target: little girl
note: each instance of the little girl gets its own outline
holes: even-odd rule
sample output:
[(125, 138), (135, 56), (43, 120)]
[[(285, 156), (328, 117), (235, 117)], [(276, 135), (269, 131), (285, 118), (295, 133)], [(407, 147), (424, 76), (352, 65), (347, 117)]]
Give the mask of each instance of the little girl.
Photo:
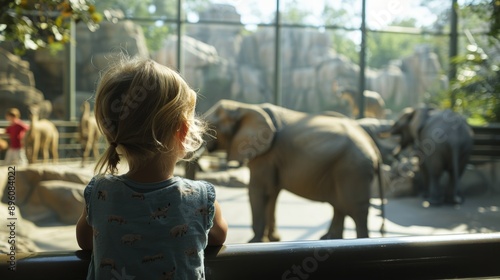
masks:
[[(174, 168), (178, 161), (201, 146), (205, 125), (195, 117), (196, 94), (176, 72), (151, 60), (145, 59), (122, 59), (118, 64), (111, 67), (103, 75), (97, 89), (95, 107), (96, 120), (109, 146), (95, 167), (97, 174), (84, 190), (86, 205), (76, 227), (77, 242), (82, 249), (93, 251), (87, 279), (124, 279), (128, 277), (138, 279), (204, 279), (204, 250), (207, 245), (221, 246), (226, 240), (227, 224), (221, 214), (221, 209), (215, 198), (214, 185), (204, 181), (195, 181), (173, 176)], [(126, 174), (118, 175), (117, 165), (123, 157), (130, 168)]]

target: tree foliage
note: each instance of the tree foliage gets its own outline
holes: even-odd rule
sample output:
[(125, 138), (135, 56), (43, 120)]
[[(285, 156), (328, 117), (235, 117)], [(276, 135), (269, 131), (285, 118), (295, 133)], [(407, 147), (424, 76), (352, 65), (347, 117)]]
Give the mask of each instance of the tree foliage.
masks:
[[(378, 32), (371, 32), (367, 34), (367, 65), (376, 68), (380, 68), (387, 64), (392, 60), (399, 59), (412, 54), (414, 51), (414, 46), (423, 43), (426, 38), (418, 35), (399, 34)], [(405, 27), (415, 27), (416, 23), (416, 19), (407, 19), (405, 20), (392, 22), (391, 25)]]
[[(0, 0), (0, 42), (6, 41), (12, 44), (16, 54), (22, 54), (27, 50), (49, 47), (59, 50), (70, 38), (70, 21), (84, 22), (91, 31), (95, 31), (99, 26), (99, 22), (105, 17), (110, 20), (118, 20), (113, 16), (120, 13), (126, 18), (138, 19), (143, 29), (150, 50), (155, 50), (159, 48), (163, 40), (173, 29), (168, 27), (168, 23), (175, 23), (178, 17), (177, 12), (177, 1), (157, 0), (103, 0), (94, 2), (94, 0)], [(193, 0), (184, 4), (184, 10), (199, 10), (206, 6), (208, 0)]]
[(464, 25), (474, 30), (482, 27), (486, 27), (484, 34), (471, 33), (467, 30), (463, 30), (467, 38), (464, 52), (456, 57), (451, 61), (456, 65), (457, 71), (457, 75), (451, 82), (450, 93), (455, 100), (453, 106), (455, 110), (463, 112), (479, 122), (500, 122), (500, 41), (499, 37), (500, 31), (500, 1), (496, 0), (485, 0), (481, 1), (471, 1), (462, 7), (458, 7), (460, 18), (469, 19), (474, 17), (480, 20), (481, 26)]
[(4, 41), (8, 41), (12, 43), (16, 53), (21, 54), (27, 50), (35, 50), (39, 48), (50, 47), (56, 48), (69, 41), (70, 37), (70, 24), (72, 20), (76, 22), (84, 22), (90, 30), (95, 30), (103, 17), (98, 13), (93, 3), (89, 0), (43, 0), (39, 1), (29, 0), (0, 0), (0, 42)]
[[(349, 31), (345, 29), (341, 28), (336, 28), (331, 32), (332, 46), (334, 51), (348, 58), (355, 63), (359, 63), (359, 51), (360, 47), (350, 38), (353, 34), (357, 34), (357, 31)], [(346, 9), (346, 8), (326, 3), (322, 13), (322, 17), (324, 21), (325, 26), (336, 27), (343, 27), (351, 18), (351, 16)]]

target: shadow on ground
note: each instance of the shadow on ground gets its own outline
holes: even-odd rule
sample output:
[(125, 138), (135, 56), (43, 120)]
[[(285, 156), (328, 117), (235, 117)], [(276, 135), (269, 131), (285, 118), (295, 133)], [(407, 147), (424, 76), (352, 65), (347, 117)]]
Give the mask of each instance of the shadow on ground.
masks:
[(422, 226), (446, 229), (452, 229), (463, 226), (463, 230), (471, 233), (500, 231), (500, 193), (485, 193), (485, 194), (468, 197), (462, 205), (455, 206), (424, 207), (422, 204), (422, 199), (418, 197), (398, 198), (390, 199), (386, 205), (386, 216), (387, 220), (404, 227), (415, 226)]

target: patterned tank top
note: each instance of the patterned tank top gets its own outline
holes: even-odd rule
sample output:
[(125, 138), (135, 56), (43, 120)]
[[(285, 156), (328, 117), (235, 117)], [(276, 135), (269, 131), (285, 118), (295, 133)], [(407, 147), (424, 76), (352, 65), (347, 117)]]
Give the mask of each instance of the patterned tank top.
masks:
[(124, 176), (101, 175), (93, 178), (85, 189), (84, 194), (88, 213), (87, 221), (93, 228), (93, 251), (87, 279), (205, 279), (204, 264), (204, 250), (207, 245), (208, 233), (213, 224), (215, 193), (214, 185), (204, 181), (195, 181), (177, 177), (159, 183), (137, 183)]

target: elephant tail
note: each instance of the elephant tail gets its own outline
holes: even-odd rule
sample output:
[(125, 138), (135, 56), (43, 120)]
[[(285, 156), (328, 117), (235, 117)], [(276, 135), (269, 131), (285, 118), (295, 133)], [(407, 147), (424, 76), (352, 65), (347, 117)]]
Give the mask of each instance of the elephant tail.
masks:
[(382, 169), (382, 161), (378, 159), (377, 166), (377, 172), (379, 191), (379, 195), (381, 203), (380, 206), (382, 222), (381, 224), (380, 231), (380, 232), (383, 238), (385, 234), (385, 204), (383, 186)]

